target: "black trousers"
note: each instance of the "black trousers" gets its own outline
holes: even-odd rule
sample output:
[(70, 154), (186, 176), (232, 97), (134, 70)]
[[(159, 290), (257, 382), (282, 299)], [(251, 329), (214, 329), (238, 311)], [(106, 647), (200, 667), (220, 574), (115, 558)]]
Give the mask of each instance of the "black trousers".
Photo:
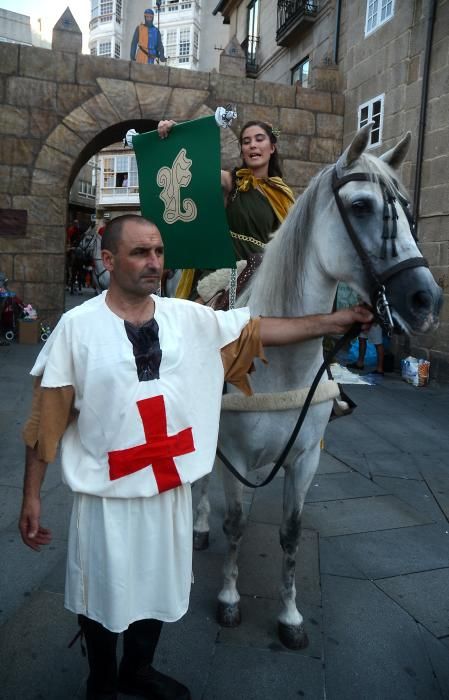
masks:
[[(95, 690), (107, 693), (113, 693), (117, 687), (117, 657), (116, 653), (118, 637), (118, 633), (111, 632), (99, 623), (83, 615), (79, 615), (78, 620), (84, 636), (86, 645), (90, 672), (88, 682), (89, 686)], [(153, 619), (145, 619), (133, 622), (123, 634), (123, 657), (120, 664), (120, 672), (131, 674), (144, 667), (151, 666), (159, 639), (163, 622)]]

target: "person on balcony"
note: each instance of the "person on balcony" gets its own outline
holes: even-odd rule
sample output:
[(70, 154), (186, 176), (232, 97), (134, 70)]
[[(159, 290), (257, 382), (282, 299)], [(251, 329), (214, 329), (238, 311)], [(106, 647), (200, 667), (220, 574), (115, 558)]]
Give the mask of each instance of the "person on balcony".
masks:
[(161, 35), (159, 29), (154, 26), (154, 12), (150, 7), (144, 11), (144, 22), (136, 27), (131, 44), (130, 60), (143, 64), (153, 64), (156, 62), (166, 62)]

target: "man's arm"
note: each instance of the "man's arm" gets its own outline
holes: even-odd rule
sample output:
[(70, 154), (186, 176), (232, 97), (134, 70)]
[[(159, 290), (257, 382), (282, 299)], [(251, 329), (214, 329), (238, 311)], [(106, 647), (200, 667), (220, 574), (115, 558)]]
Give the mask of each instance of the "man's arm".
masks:
[(369, 310), (361, 306), (356, 306), (352, 308), (343, 309), (333, 313), (290, 318), (260, 318), (260, 338), (264, 346), (277, 346), (306, 341), (326, 335), (340, 335), (346, 333), (354, 323), (360, 323), (363, 331), (369, 327), (373, 320), (373, 315)]
[(136, 27), (131, 43), (130, 56), (130, 60), (135, 62), (136, 58), (136, 54), (138, 39), (139, 27)]
[(19, 522), (19, 529), (24, 543), (28, 546), (36, 551), (40, 551), (40, 546), (45, 545), (50, 543), (52, 538), (50, 530), (40, 525), (40, 512), (41, 508), (40, 491), (46, 473), (47, 463), (42, 460), (38, 457), (37, 449), (26, 446), (26, 460), (22, 507)]

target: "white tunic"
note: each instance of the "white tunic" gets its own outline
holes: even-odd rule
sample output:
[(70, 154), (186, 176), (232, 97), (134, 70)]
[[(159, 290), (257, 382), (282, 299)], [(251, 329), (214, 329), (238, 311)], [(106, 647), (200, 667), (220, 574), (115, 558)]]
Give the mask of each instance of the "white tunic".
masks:
[(155, 320), (159, 328), (159, 341), (162, 354), (158, 378), (139, 382), (132, 343), (127, 335), (123, 321), (108, 308), (104, 294), (65, 314), (37, 359), (31, 374), (42, 377), (41, 387), (74, 386), (78, 419), (69, 426), (62, 440), (63, 479), (75, 493), (70, 529), (65, 602), (67, 608), (96, 620), (112, 631), (120, 632), (136, 619), (153, 618), (169, 621), (177, 620), (187, 611), (190, 589), (192, 550), (192, 521), (190, 483), (212, 469), (217, 441), (223, 376), (220, 348), (236, 339), (249, 319), (248, 309), (224, 313), (185, 301), (155, 297)]

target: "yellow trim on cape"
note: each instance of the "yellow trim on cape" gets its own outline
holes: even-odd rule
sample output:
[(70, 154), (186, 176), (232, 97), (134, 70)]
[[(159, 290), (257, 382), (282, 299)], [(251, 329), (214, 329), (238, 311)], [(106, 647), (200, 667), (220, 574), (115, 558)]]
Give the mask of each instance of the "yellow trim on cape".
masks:
[(246, 192), (251, 187), (260, 191), (266, 196), (273, 210), (280, 223), (284, 220), (288, 211), (294, 202), (294, 196), (292, 191), (288, 185), (283, 181), (281, 177), (276, 176), (263, 178), (256, 178), (250, 169), (246, 168), (241, 168), (236, 172), (237, 186), (237, 191)]
[(195, 269), (183, 269), (180, 279), (176, 288), (175, 294), (175, 298), (182, 299), (188, 299), (190, 295), (192, 288), (194, 279)]

